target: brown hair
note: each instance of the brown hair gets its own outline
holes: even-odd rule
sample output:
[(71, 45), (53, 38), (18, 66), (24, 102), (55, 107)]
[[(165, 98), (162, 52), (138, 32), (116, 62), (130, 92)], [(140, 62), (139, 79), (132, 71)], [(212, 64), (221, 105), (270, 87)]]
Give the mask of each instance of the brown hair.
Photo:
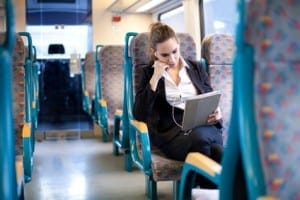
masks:
[(150, 25), (150, 26), (149, 45), (150, 49), (151, 58), (154, 59), (153, 50), (154, 49), (155, 51), (157, 43), (161, 43), (171, 38), (175, 38), (177, 42), (178, 40), (178, 39), (173, 29), (167, 25), (160, 22), (155, 22)]

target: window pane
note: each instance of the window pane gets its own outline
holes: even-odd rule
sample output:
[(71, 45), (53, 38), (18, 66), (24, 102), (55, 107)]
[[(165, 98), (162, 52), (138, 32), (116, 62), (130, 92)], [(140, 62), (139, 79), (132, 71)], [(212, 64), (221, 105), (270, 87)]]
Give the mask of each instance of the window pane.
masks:
[(237, 10), (237, 0), (203, 0), (204, 17), (205, 29), (205, 35), (207, 35), (213, 33), (226, 33), (230, 34), (235, 35), (235, 31), (237, 20), (238, 15)]
[(185, 32), (184, 15), (183, 10), (183, 6), (181, 6), (179, 7), (164, 13), (160, 15), (160, 21), (163, 23), (167, 24), (173, 28), (177, 32)]
[[(91, 37), (89, 37), (90, 28), (89, 25), (70, 26), (56, 25), (54, 26), (27, 26), (26, 31), (31, 34), (33, 43), (36, 47), (37, 53), (37, 58), (41, 59), (52, 58), (70, 58), (70, 54), (80, 54), (81, 58), (84, 58), (87, 51), (91, 48), (92, 44)], [(48, 54), (48, 48), (49, 44), (63, 44), (65, 49), (65, 54)]]

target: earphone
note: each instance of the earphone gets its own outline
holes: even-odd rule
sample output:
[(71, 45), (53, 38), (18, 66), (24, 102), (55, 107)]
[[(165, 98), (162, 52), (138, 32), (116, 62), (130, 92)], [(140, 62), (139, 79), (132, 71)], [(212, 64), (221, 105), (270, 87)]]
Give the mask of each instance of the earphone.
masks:
[[(174, 112), (175, 108), (176, 100), (174, 100), (171, 106), (172, 106), (172, 117), (173, 121), (176, 125), (182, 129), (183, 128), (182, 124), (180, 124), (176, 121), (175, 117), (175, 113)], [(192, 129), (191, 129), (184, 131), (184, 135), (189, 135), (192, 131)], [(180, 101), (182, 102), (183, 101), (180, 95)]]

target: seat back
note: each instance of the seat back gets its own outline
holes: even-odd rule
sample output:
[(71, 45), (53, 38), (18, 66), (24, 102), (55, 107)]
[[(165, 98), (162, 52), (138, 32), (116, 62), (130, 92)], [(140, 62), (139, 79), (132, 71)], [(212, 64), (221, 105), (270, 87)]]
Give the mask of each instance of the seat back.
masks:
[[(130, 55), (132, 60), (132, 64), (133, 70), (132, 69), (133, 77), (134, 89), (136, 88), (136, 84), (135, 80), (137, 80), (136, 75), (137, 77), (136, 69), (145, 66), (149, 64), (151, 60), (149, 52), (148, 40), (149, 34), (149, 33), (144, 32), (146, 33), (140, 33), (136, 36), (132, 40), (130, 44)], [(194, 40), (189, 34), (185, 33), (176, 33), (177, 36), (180, 41), (180, 52), (183, 58), (187, 59), (196, 60), (196, 45)]]
[(227, 34), (214, 34), (207, 36), (203, 39), (201, 49), (201, 55), (205, 60), (205, 61), (208, 66), (208, 71), (210, 78), (211, 84), (214, 90), (220, 90), (222, 93), (219, 105), (222, 113), (223, 125), (223, 135), (224, 143), (226, 143), (227, 138), (230, 119), (231, 115), (232, 97), (232, 90), (233, 78), (232, 71), (234, 44), (234, 40), (232, 36)]
[(123, 103), (124, 67), (124, 59), (123, 55), (124, 47), (123, 45), (106, 45), (101, 48), (99, 52), (100, 69), (100, 73), (99, 78), (100, 76), (101, 90), (101, 98), (107, 102), (107, 107), (108, 112), (107, 114), (109, 128), (108, 126), (108, 130), (110, 134), (112, 131), (112, 126), (113, 122), (114, 114), (117, 109), (121, 109), (123, 107)]
[(88, 97), (87, 100), (83, 100), (89, 102), (83, 102), (86, 104), (86, 108), (83, 109), (90, 114), (91, 114), (92, 104), (92, 100), (94, 99), (95, 95), (95, 52), (91, 51), (92, 52), (87, 52), (85, 56), (83, 71), (84, 76), (83, 80), (84, 82), (84, 86), (83, 90), (86, 96)]
[[(129, 51), (130, 53), (131, 59), (127, 59), (126, 70), (126, 79), (128, 87), (126, 92), (128, 96), (127, 101), (127, 106), (129, 119), (132, 122), (129, 134), (130, 140), (130, 149), (134, 163), (143, 171), (147, 178), (146, 193), (149, 198), (153, 198), (157, 195), (156, 190), (156, 181), (174, 181), (174, 196), (176, 196), (178, 191), (178, 182), (181, 174), (182, 162), (170, 159), (157, 149), (153, 147), (150, 148), (150, 141), (147, 128), (145, 124), (134, 120), (132, 113), (133, 99), (135, 92), (136, 85), (135, 78), (138, 76), (137, 69), (148, 65), (150, 61), (148, 42), (149, 33), (140, 33), (131, 39)], [(181, 33), (176, 33), (180, 41), (180, 51), (182, 56), (196, 61), (196, 49), (194, 40), (189, 34)], [(133, 127), (138, 127), (139, 130), (135, 131)]]
[(15, 30), (13, 2), (8, 0), (0, 3), (1, 7), (0, 10), (5, 12), (5, 33), (1, 36), (0, 53), (1, 60), (0, 65), (0, 87), (2, 95), (0, 99), (0, 142), (0, 184), (6, 187), (0, 187), (0, 196), (4, 199), (16, 199), (18, 195), (17, 192), (16, 175), (14, 145), (14, 140), (15, 138), (13, 130), (13, 109), (12, 100), (13, 102), (12, 92), (13, 88), (12, 87), (12, 58), (13, 50), (15, 42), (15, 37), (14, 32)]
[(22, 128), (24, 124), (25, 120), (25, 71), (24, 67), (25, 61), (25, 48), (23, 40), (21, 36), (17, 35), (16, 36), (16, 41), (14, 49), (13, 58), (13, 102), (14, 124), (14, 129), (16, 137), (16, 153), (17, 155), (21, 155), (23, 154), (22, 133)]
[(252, 200), (265, 195), (276, 197), (279, 199), (298, 199), (300, 196), (300, 186), (299, 182), (300, 174), (298, 169), (300, 150), (298, 147), (299, 143), (300, 124), (300, 110), (298, 105), (300, 101), (300, 84), (299, 80), (300, 76), (300, 25), (299, 15), (300, 5), (300, 1), (283, 1), (279, 0), (267, 1), (252, 0), (246, 2), (242, 1), (240, 7), (240, 19), (237, 40), (238, 38), (238, 44), (237, 52), (239, 52), (237, 63), (240, 69), (236, 77), (240, 77), (238, 91), (241, 95), (239, 101), (242, 120), (241, 130), (243, 161), (245, 166), (247, 166), (247, 172), (248, 190)]

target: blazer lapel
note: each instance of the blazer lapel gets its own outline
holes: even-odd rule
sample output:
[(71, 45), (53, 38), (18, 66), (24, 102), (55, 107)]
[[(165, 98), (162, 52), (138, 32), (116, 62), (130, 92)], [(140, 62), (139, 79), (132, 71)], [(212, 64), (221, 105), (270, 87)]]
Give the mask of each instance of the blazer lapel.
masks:
[(196, 71), (196, 67), (190, 64), (189, 63), (189, 67), (187, 67), (187, 72), (190, 77), (190, 78), (192, 82), (196, 88), (199, 94), (204, 93), (203, 86), (201, 81), (201, 77), (199, 75), (197, 69)]

